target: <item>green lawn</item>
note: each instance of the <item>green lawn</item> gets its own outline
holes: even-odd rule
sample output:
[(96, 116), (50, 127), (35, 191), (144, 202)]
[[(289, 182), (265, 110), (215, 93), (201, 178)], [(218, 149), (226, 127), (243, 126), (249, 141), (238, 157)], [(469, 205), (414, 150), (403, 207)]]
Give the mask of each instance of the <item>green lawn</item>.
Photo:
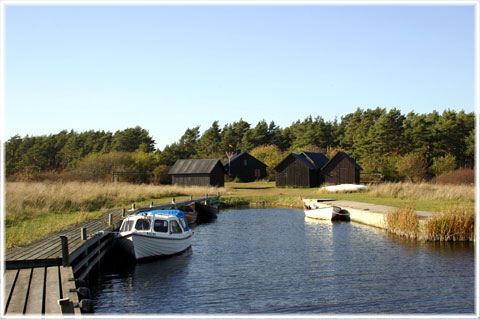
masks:
[(456, 200), (405, 199), (390, 197), (377, 197), (372, 195), (367, 192), (347, 193), (330, 193), (322, 192), (317, 188), (277, 188), (274, 182), (254, 182), (250, 183), (226, 183), (225, 187), (232, 190), (229, 194), (222, 196), (222, 201), (227, 204), (244, 203), (265, 203), (283, 205), (298, 207), (302, 207), (302, 203), (301, 198), (325, 198), (341, 200), (348, 200), (395, 207), (400, 208), (410, 208), (420, 211), (426, 211), (439, 212), (446, 208), (459, 206), (463, 207), (474, 208), (474, 201), (467, 202)]

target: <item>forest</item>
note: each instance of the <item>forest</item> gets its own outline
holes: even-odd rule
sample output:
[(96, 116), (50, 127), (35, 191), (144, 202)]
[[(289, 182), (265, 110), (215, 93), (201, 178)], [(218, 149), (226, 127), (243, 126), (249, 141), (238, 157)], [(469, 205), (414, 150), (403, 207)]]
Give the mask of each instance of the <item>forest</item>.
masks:
[(361, 165), (364, 173), (379, 173), (384, 180), (393, 181), (405, 180), (422, 181), (459, 168), (473, 169), (475, 150), (475, 114), (450, 110), (420, 114), (413, 112), (404, 115), (397, 109), (376, 108), (363, 110), (359, 108), (354, 112), (332, 121), (325, 121), (321, 116), (309, 117), (293, 122), (289, 127), (281, 128), (274, 123), (263, 120), (253, 125), (241, 119), (220, 127), (218, 121), (214, 121), (210, 127), (201, 133), (200, 126), (189, 127), (178, 141), (166, 146), (163, 150), (156, 149), (154, 140), (145, 129), (138, 126), (115, 132), (96, 131), (78, 132), (66, 130), (46, 136), (12, 136), (5, 144), (5, 166), (7, 178), (11, 180), (26, 179), (30, 180), (55, 179), (90, 180), (111, 180), (113, 172), (130, 172), (134, 179), (155, 183), (169, 183), (168, 171), (177, 159), (200, 158), (217, 158), (223, 161), (227, 160), (226, 151), (245, 150), (268, 165), (270, 178), (274, 176), (272, 169), (290, 152), (313, 151), (323, 151), (329, 158), (342, 149)]

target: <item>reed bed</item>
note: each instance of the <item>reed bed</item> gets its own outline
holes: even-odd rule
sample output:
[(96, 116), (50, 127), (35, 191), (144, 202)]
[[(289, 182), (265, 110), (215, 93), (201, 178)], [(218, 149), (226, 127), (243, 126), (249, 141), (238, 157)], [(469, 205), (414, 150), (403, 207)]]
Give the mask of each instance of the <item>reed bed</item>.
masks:
[(475, 241), (475, 213), (474, 209), (465, 207), (451, 207), (445, 208), (442, 212), (435, 216), (428, 218), (425, 222), (421, 223), (419, 218), (412, 209), (408, 208), (404, 209), (397, 209), (387, 214), (385, 219), (387, 231), (399, 235), (415, 239), (420, 239), (428, 241)]
[(386, 216), (385, 220), (386, 226), (388, 231), (395, 234), (415, 239), (419, 237), (420, 227), (420, 222), (418, 217), (414, 210), (410, 208), (404, 208), (402, 209), (397, 209), (391, 212)]
[(427, 220), (425, 227), (425, 236), (427, 240), (438, 241), (474, 241), (475, 237), (475, 214), (474, 210), (470, 208), (453, 207), (446, 209), (439, 216), (435, 216)]
[(475, 202), (475, 185), (446, 185), (427, 183), (383, 183), (379, 184), (373, 184), (368, 186), (366, 194), (376, 197), (387, 197), (414, 200), (445, 200)]

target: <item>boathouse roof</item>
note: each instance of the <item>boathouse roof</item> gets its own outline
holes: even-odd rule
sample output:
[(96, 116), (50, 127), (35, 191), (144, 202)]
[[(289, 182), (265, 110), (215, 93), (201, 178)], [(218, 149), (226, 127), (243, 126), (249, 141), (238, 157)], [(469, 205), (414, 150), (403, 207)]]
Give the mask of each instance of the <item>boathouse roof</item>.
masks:
[(322, 168), (329, 160), (323, 153), (319, 152), (310, 152), (294, 153), (292, 152), (273, 169), (278, 171), (278, 169), (288, 158), (292, 156), (296, 158), (302, 163), (310, 169), (314, 170), (318, 170)]
[(348, 161), (356, 168), (360, 170), (363, 170), (360, 165), (346, 153), (342, 151), (339, 151), (331, 159), (324, 164), (321, 168), (324, 169), (331, 163), (333, 163), (335, 159), (341, 156), (345, 158)]
[(222, 163), (217, 159), (181, 159), (176, 161), (174, 165), (170, 170), (168, 174), (172, 175), (177, 174), (210, 174), (218, 164), (224, 169)]
[(229, 162), (231, 163), (239, 159), (239, 158), (246, 157), (253, 159), (259, 163), (259, 164), (264, 166), (267, 167), (267, 165), (259, 160), (253, 156), (246, 152), (241, 152), (230, 158), (230, 161), (228, 160), (223, 163), (224, 166), (226, 166), (230, 163)]
[(315, 165), (317, 169), (321, 169), (329, 160), (327, 156), (320, 152), (303, 152), (302, 154), (308, 159)]

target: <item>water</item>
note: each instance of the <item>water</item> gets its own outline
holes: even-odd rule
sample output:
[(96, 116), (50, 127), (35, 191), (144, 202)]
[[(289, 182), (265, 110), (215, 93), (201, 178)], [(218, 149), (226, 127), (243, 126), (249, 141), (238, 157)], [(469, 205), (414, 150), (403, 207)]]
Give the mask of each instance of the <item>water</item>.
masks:
[(473, 314), (475, 310), (475, 262), (473, 245), (461, 243), (448, 244), (415, 242), (388, 235), (381, 230), (351, 222), (334, 223), (327, 221), (318, 221), (305, 218), (303, 211), (290, 209), (250, 209), (222, 211), (214, 223), (196, 226), (192, 249), (181, 255), (146, 263), (135, 264), (127, 263), (121, 257), (105, 267), (93, 279), (92, 290), (96, 314), (305, 314)]

